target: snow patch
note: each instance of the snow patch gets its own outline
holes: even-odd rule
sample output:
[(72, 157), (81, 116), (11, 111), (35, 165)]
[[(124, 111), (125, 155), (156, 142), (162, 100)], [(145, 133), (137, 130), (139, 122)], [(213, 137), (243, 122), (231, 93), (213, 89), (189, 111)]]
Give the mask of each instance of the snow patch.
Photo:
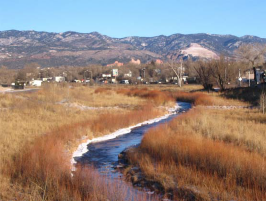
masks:
[(207, 49), (196, 43), (191, 43), (189, 47), (185, 49), (181, 50), (181, 53), (185, 55), (189, 55), (190, 54), (194, 56), (209, 58), (218, 58), (218, 55), (212, 51)]

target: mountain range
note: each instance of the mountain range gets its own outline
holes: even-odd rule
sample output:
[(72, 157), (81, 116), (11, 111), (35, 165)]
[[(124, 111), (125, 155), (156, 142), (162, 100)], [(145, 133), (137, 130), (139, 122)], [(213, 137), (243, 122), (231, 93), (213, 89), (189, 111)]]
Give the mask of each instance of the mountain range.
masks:
[(193, 59), (201, 58), (216, 58), (221, 54), (232, 56), (234, 55), (234, 50), (238, 48), (241, 44), (248, 43), (256, 44), (254, 43), (266, 44), (266, 39), (250, 35), (239, 37), (232, 35), (222, 35), (201, 33), (197, 34), (175, 34), (168, 36), (163, 35), (152, 37), (139, 37), (135, 36), (122, 38), (113, 38), (96, 32), (88, 33), (81, 33), (70, 31), (62, 33), (46, 32), (9, 30), (7, 31), (0, 31), (0, 66), (4, 65), (10, 68), (21, 68), (27, 63), (35, 62), (39, 63), (42, 67), (67, 65), (68, 66), (83, 66), (91, 64), (98, 64), (105, 65), (117, 61), (126, 63), (133, 59), (140, 59), (142, 63), (157, 59), (165, 60), (170, 59), (185, 59), (189, 57)]

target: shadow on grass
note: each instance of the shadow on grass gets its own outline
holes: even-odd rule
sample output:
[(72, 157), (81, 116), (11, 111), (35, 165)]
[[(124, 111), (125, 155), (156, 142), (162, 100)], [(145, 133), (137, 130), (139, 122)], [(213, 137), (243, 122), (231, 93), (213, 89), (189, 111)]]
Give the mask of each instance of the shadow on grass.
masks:
[(237, 88), (227, 89), (227, 90), (223, 92), (222, 96), (227, 97), (225, 98), (235, 99), (247, 102), (255, 106), (258, 106), (260, 98), (260, 95), (262, 91), (262, 88), (260, 87), (246, 87), (244, 88)]

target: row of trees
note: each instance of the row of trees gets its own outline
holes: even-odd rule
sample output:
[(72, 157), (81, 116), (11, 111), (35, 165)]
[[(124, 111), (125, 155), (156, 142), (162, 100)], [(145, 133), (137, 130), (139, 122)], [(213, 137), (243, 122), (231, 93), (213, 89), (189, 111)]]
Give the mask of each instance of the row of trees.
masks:
[(209, 90), (215, 85), (217, 85), (221, 90), (225, 90), (227, 84), (234, 84), (238, 75), (239, 69), (243, 68), (244, 64), (242, 63), (229, 61), (223, 56), (221, 56), (219, 60), (203, 61), (199, 61), (192, 64), (192, 66), (195, 71), (196, 75), (198, 78), (200, 83), (203, 85), (204, 89)]
[(265, 62), (266, 50), (266, 45), (258, 44), (246, 44), (239, 47), (235, 52), (236, 58), (232, 59), (231, 57), (230, 59), (223, 56), (220, 56), (219, 60), (201, 61), (193, 62), (190, 66), (190, 71), (194, 70), (195, 75), (199, 78), (200, 83), (203, 85), (204, 89), (209, 90), (211, 89), (213, 85), (217, 85), (221, 90), (225, 90), (227, 84), (235, 82), (239, 76), (241, 76), (240, 72), (242, 72), (245, 70), (250, 69), (254, 67), (262, 66)]
[[(217, 60), (203, 60), (193, 61), (189, 59), (181, 64), (172, 62), (161, 65), (156, 65), (155, 63), (138, 65), (129, 64), (119, 67), (112, 67), (118, 69), (119, 73), (119, 79), (124, 79), (123, 75), (131, 72), (132, 76), (127, 78), (134, 82), (140, 77), (146, 81), (164, 81), (173, 77), (177, 77), (178, 83), (181, 87), (182, 75), (186, 74), (192, 77), (197, 77), (199, 81), (205, 89), (209, 90), (216, 84), (221, 90), (225, 89), (228, 83), (234, 84), (238, 76), (239, 69), (242, 71), (249, 68), (260, 65), (265, 62), (266, 45), (256, 44), (254, 45), (248, 44), (239, 47), (236, 51), (235, 58), (222, 56)], [(28, 81), (34, 78), (34, 79), (46, 77), (60, 76), (65, 76), (68, 81), (76, 79), (81, 79), (91, 77), (95, 79), (104, 73), (106, 74), (110, 73), (112, 68), (104, 66), (93, 65), (82, 67), (64, 66), (57, 68), (40, 68), (39, 64), (35, 63), (25, 65), (24, 69), (14, 70), (10, 70), (5, 67), (0, 67), (0, 83), (10, 83), (17, 79)]]
[[(29, 63), (31, 64), (26, 64), (24, 68), (15, 70), (8, 69), (4, 66), (0, 67), (0, 84), (5, 83), (9, 84), (17, 80), (29, 81), (35, 79), (47, 77), (62, 76), (66, 77), (66, 80), (69, 81), (77, 79), (80, 80), (86, 78), (91, 78), (91, 77), (95, 80), (96, 78), (101, 77), (101, 74), (110, 74), (112, 69), (118, 69), (119, 74), (118, 79), (128, 79), (133, 82), (137, 81), (139, 77), (148, 82), (153, 81), (165, 80), (168, 78), (175, 77), (174, 72), (165, 65), (157, 65), (153, 63), (149, 64), (136, 65), (132, 64), (127, 64), (123, 66), (118, 67), (118, 66), (111, 67), (96, 65), (85, 66), (83, 67), (63, 66), (55, 68), (52, 67), (48, 68), (40, 68), (40, 65), (36, 63)], [(124, 75), (131, 73), (133, 77), (124, 77)]]

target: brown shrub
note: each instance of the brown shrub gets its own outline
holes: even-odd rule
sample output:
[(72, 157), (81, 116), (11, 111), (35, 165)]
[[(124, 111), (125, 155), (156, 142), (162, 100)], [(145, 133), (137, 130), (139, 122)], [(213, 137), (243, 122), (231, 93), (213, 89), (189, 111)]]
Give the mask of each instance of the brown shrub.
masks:
[(179, 91), (173, 92), (156, 90), (149, 90), (146, 88), (122, 88), (116, 90), (117, 93), (126, 95), (131, 96), (136, 96), (150, 100), (154, 101), (156, 104), (160, 104), (164, 105), (168, 102), (180, 101), (189, 102), (195, 105), (214, 105), (215, 103), (215, 99), (209, 95), (205, 93), (195, 92), (197, 93), (191, 93)]
[(176, 92), (173, 94), (173, 98), (174, 96), (176, 100), (180, 101), (189, 102), (195, 105), (213, 105), (215, 103), (214, 99), (210, 96), (204, 93), (194, 93), (180, 92)]
[(142, 89), (136, 88), (128, 88), (126, 89), (120, 89), (116, 90), (117, 93), (122, 94), (129, 96), (135, 96), (143, 98), (149, 100), (153, 101), (156, 105), (164, 105), (175, 102), (175, 99), (171, 96), (169, 92), (165, 92), (157, 90), (149, 90), (146, 88), (140, 88)]

